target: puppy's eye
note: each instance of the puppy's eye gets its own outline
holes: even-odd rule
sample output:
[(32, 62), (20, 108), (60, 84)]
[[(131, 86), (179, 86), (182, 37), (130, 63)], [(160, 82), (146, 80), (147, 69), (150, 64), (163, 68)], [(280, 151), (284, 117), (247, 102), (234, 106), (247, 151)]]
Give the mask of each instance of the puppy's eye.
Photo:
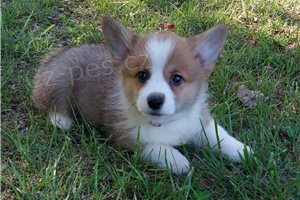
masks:
[(137, 76), (139, 81), (142, 83), (145, 83), (149, 78), (149, 74), (148, 73), (144, 71), (139, 71), (141, 72), (138, 72)]
[(183, 81), (183, 77), (177, 74), (175, 74), (171, 76), (171, 84), (175, 86), (177, 86), (181, 85), (182, 81)]

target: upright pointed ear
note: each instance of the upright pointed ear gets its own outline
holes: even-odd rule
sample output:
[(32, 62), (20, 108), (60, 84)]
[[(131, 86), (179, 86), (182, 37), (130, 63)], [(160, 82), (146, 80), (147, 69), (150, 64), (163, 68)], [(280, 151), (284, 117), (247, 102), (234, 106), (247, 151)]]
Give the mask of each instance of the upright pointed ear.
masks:
[(219, 25), (203, 33), (197, 35), (193, 38), (191, 38), (191, 41), (194, 48), (195, 56), (198, 60), (200, 65), (206, 69), (206, 70), (211, 71), (213, 70), (214, 63), (223, 49), (225, 41), (227, 37), (227, 27), (224, 25)]
[(135, 40), (136, 42), (137, 35), (132, 32), (129, 30), (119, 22), (110, 17), (104, 16), (106, 17), (103, 17), (102, 29), (104, 36), (105, 39), (111, 52), (113, 58), (113, 62), (118, 65), (125, 61), (125, 59), (129, 56), (130, 50), (132, 47)]

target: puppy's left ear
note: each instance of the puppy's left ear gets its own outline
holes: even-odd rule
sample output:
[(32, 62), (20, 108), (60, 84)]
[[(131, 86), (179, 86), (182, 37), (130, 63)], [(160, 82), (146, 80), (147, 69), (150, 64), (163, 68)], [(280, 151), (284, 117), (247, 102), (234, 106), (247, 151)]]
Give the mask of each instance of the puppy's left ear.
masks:
[(213, 69), (214, 63), (217, 59), (221, 52), (224, 46), (225, 41), (227, 37), (227, 27), (224, 25), (219, 25), (203, 33), (199, 34), (194, 37), (190, 39), (191, 45), (193, 46), (193, 50), (195, 54), (195, 58), (199, 61), (199, 63), (205, 70), (212, 71)]

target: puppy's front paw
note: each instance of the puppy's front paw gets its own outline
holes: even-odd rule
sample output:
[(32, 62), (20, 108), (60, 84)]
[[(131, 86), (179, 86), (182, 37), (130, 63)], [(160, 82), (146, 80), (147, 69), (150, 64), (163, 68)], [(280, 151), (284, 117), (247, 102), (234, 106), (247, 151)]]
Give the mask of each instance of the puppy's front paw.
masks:
[[(226, 130), (224, 128), (217, 124), (217, 128), (216, 129), (216, 125), (214, 121), (213, 120), (210, 124), (205, 127), (205, 136), (207, 137), (209, 145), (215, 150), (219, 151), (220, 150), (222, 154), (226, 155), (229, 159), (235, 162), (241, 162), (241, 161), (240, 154), (242, 158), (245, 158), (244, 149), (245, 148), (244, 144), (228, 134)], [(254, 154), (253, 153), (253, 152), (249, 146), (246, 146), (246, 152), (250, 155)]]
[(168, 164), (167, 168), (168, 168), (174, 173), (178, 175), (187, 173), (189, 170), (189, 162), (186, 157), (179, 153), (174, 155), (170, 158), (167, 159), (167, 164)]
[(181, 154), (178, 150), (172, 147), (164, 145), (154, 144), (147, 144), (146, 146), (145, 144), (142, 154), (142, 158), (151, 162), (157, 165), (161, 168), (166, 168), (170, 169), (173, 173), (178, 174), (176, 175), (187, 173), (189, 170), (189, 162), (186, 157)]
[(244, 146), (244, 144), (240, 142), (237, 143), (239, 144), (236, 144), (232, 145), (231, 149), (230, 150), (227, 154), (230, 159), (231, 160), (235, 162), (240, 163), (241, 161), (241, 156), (244, 160), (245, 157), (245, 153), (244, 150), (246, 150), (247, 154), (251, 156), (253, 154), (253, 150), (248, 146)]

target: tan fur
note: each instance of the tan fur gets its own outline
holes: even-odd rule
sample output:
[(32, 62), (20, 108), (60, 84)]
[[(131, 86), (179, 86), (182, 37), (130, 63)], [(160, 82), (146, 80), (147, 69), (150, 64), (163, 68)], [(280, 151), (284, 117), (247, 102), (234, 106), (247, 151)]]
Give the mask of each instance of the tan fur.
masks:
[(139, 71), (145, 71), (149, 73), (151, 68), (148, 57), (149, 56), (145, 54), (144, 46), (145, 38), (139, 37), (136, 46), (130, 51), (130, 55), (122, 65), (121, 67), (122, 69), (122, 77), (125, 94), (128, 100), (131, 104), (134, 104), (138, 91), (145, 85), (139, 81), (137, 76)]

